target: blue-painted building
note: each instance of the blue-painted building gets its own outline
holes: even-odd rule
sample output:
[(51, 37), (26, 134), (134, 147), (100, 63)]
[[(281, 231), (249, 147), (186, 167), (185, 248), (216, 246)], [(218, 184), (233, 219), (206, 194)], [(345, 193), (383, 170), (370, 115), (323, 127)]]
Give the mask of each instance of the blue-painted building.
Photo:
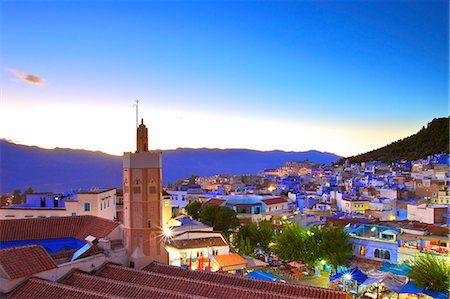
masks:
[(350, 240), (353, 244), (354, 256), (364, 258), (381, 261), (388, 261), (392, 263), (398, 263), (398, 244), (397, 237), (401, 232), (401, 230), (396, 228), (384, 227), (376, 225), (362, 224), (348, 226), (347, 230), (350, 235)]

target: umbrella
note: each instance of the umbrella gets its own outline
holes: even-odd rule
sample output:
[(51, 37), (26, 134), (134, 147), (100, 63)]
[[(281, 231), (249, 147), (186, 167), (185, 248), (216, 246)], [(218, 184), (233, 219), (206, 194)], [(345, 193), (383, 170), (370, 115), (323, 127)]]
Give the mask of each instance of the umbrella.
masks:
[(299, 268), (303, 266), (305, 266), (305, 264), (301, 264), (297, 262), (294, 261), (287, 264), (292, 267)]

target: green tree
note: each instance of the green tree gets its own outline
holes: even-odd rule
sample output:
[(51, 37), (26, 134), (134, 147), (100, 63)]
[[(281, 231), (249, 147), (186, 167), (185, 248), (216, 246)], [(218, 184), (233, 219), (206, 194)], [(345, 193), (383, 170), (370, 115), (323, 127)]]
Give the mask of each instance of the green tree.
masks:
[(195, 201), (188, 204), (185, 209), (188, 215), (190, 216), (195, 220), (199, 220), (200, 218), (200, 213), (202, 209), (202, 203), (199, 202), (199, 201)]
[(257, 226), (256, 235), (257, 245), (261, 246), (266, 252), (269, 248), (269, 244), (274, 241), (275, 234), (274, 233), (274, 228), (271, 222), (267, 221), (260, 221)]
[(228, 234), (230, 230), (232, 230), (239, 226), (239, 222), (237, 218), (237, 213), (231, 209), (227, 207), (223, 206), (218, 206), (214, 204), (207, 204), (201, 209), (199, 220), (202, 222), (212, 226), (216, 230), (218, 230)]
[(250, 255), (254, 253), (254, 250), (257, 246), (256, 233), (258, 228), (256, 223), (251, 222), (240, 227), (238, 231), (234, 233), (233, 238), (233, 245), (237, 250), (237, 251), (246, 255)]
[(353, 255), (352, 245), (350, 241), (348, 233), (344, 231), (342, 227), (330, 225), (331, 226), (320, 227), (322, 228), (316, 227), (312, 228), (311, 232), (313, 233), (315, 237), (318, 250), (318, 253), (321, 257), (321, 259), (325, 260), (332, 265), (335, 270), (338, 266), (345, 265), (349, 262)]
[[(233, 245), (238, 251), (248, 255), (249, 254), (253, 254), (255, 249), (260, 246), (265, 250), (269, 250), (269, 245), (274, 239), (274, 230), (273, 226), (270, 222), (266, 221), (262, 221), (258, 223), (251, 222), (240, 227), (238, 231), (234, 235), (234, 240)], [(248, 243), (252, 250), (247, 251), (247, 247)], [(245, 250), (248, 253), (244, 253)]]
[(442, 291), (449, 292), (449, 261), (448, 257), (434, 255), (432, 254), (419, 254), (411, 261), (412, 267), (410, 274), (410, 278), (415, 281), (415, 283), (421, 286), (424, 286), (434, 291)]
[(308, 230), (302, 227), (297, 223), (293, 223), (284, 227), (283, 232), (275, 238), (275, 243), (274, 250), (278, 257), (284, 259), (294, 261), (300, 261), (311, 266), (316, 264), (320, 260), (325, 260), (331, 264), (335, 268), (340, 265), (344, 265), (348, 263), (353, 253), (348, 234), (340, 227), (336, 226), (328, 226), (324, 227), (314, 226)]
[(298, 261), (310, 265), (315, 265), (319, 261), (320, 257), (315, 241), (311, 232), (302, 227), (296, 222), (294, 222), (284, 227), (283, 232), (276, 237), (273, 249), (278, 257), (285, 260)]

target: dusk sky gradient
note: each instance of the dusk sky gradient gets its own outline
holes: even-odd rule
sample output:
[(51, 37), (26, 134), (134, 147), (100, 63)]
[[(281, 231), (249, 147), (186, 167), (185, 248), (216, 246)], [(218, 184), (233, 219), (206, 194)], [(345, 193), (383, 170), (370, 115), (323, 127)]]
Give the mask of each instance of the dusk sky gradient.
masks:
[(151, 149), (171, 149), (179, 147), (242, 148), (269, 150), (303, 151), (313, 149), (346, 156), (368, 151), (415, 133), (434, 118), (448, 116), (449, 78), (449, 1), (374, 1), (111, 1), (3, 1), (1, 25), (2, 43), (2, 87), (0, 137), (26, 144), (50, 148), (55, 147), (81, 148), (117, 154), (134, 149), (135, 112), (132, 106), (136, 99), (140, 99), (140, 114), (149, 128)]

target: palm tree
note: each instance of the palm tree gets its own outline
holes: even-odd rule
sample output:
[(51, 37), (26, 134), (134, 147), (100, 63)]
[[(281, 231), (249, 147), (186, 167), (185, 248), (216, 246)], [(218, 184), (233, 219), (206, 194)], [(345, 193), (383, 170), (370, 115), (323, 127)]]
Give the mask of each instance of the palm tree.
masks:
[(435, 255), (431, 254), (421, 253), (414, 258), (411, 263), (411, 267), (410, 278), (415, 281), (415, 283), (421, 286), (424, 286), (431, 290), (436, 291), (442, 291), (449, 292), (449, 258), (447, 257)]

